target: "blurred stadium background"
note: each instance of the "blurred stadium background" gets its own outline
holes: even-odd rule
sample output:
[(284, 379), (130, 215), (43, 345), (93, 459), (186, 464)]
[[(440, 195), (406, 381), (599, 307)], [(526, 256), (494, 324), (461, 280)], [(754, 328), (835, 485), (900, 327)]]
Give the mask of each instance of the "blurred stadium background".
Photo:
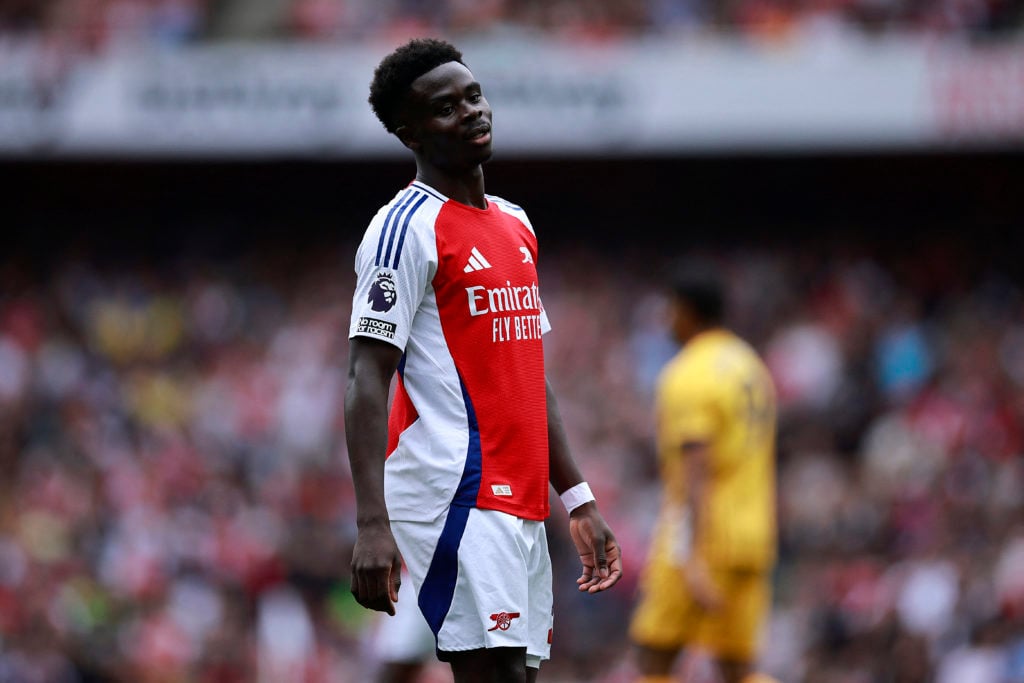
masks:
[(540, 235), (542, 287), (555, 329), (546, 343), (571, 442), (625, 550), (627, 579), (596, 600), (573, 592), (575, 562), (557, 506), (549, 526), (556, 569), (556, 640), (546, 682), (627, 682), (624, 627), (658, 498), (649, 413), (653, 376), (673, 349), (663, 326), (659, 272), (672, 257), (700, 251), (726, 263), (736, 304), (733, 324), (764, 353), (779, 385), (782, 414), (778, 457), (781, 554), (763, 665), (786, 683), (1021, 683), (1024, 674), (1024, 8), (1019, 0), (3, 0), (0, 4), (0, 576), (0, 679), (3, 683), (366, 682), (371, 617), (351, 601), (346, 578), (355, 523), (341, 420), (354, 247), (372, 213), (413, 176), (413, 163), (373, 119), (365, 100), (373, 65), (410, 35), (443, 35), (460, 45), (495, 108), (495, 158), (487, 168), (487, 188), (527, 208)]

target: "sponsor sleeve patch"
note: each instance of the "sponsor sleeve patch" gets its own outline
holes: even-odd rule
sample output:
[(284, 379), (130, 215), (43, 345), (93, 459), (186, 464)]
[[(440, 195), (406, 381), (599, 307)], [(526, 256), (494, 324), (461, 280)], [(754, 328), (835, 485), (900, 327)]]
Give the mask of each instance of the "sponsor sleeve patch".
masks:
[(396, 329), (395, 323), (368, 317), (360, 317), (357, 326), (356, 332), (360, 334), (370, 334), (394, 340)]

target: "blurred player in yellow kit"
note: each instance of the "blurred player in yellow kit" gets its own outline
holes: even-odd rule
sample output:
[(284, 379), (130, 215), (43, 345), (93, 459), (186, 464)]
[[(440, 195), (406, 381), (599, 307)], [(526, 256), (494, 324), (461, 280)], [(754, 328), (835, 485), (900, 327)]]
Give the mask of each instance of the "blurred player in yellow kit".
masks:
[(770, 576), (776, 557), (775, 484), (775, 392), (769, 373), (753, 347), (724, 326), (724, 287), (718, 272), (709, 264), (692, 262), (677, 267), (671, 282), (672, 332), (683, 347), (661, 371), (656, 397), (657, 444), (664, 499), (640, 587), (640, 597), (628, 630), (641, 683), (669, 682), (677, 659), (686, 648), (697, 648), (711, 655), (723, 683), (772, 683), (775, 679), (754, 671), (761, 633), (771, 604)]

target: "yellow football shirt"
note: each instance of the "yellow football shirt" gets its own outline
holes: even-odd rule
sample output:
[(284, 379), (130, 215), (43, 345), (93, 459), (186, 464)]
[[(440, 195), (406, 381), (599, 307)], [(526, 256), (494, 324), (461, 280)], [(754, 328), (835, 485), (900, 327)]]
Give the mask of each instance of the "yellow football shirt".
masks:
[[(691, 552), (701, 553), (712, 567), (763, 570), (774, 564), (776, 549), (775, 484), (775, 449), (776, 423), (775, 390), (769, 373), (754, 349), (738, 336), (722, 328), (698, 334), (665, 366), (659, 377), (656, 401), (658, 455), (664, 484), (664, 507), (661, 527), (663, 559), (683, 560)], [(688, 530), (686, 466), (683, 443), (700, 441), (709, 445), (707, 508), (701, 513), (700, 548), (689, 548), (692, 532)]]

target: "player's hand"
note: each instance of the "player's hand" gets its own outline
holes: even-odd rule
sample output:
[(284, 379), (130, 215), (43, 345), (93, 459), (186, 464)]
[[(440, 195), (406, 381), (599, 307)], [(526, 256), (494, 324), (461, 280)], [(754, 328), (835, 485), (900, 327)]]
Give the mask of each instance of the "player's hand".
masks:
[(595, 503), (591, 502), (574, 509), (570, 516), (569, 528), (571, 537), (579, 555), (582, 566), (582, 575), (576, 580), (580, 591), (595, 593), (608, 589), (618, 582), (622, 575), (622, 566), (620, 549), (614, 535), (598, 511)]
[(393, 616), (395, 612), (394, 604), (398, 599), (398, 593), (401, 582), (401, 556), (387, 522), (381, 525), (368, 527), (360, 530), (354, 547), (351, 566), (351, 591), (357, 602), (366, 608), (385, 612)]
[(722, 595), (712, 579), (706, 562), (700, 558), (691, 558), (687, 563), (684, 569), (684, 578), (688, 589), (695, 602), (703, 609), (710, 612), (717, 611), (722, 605)]

